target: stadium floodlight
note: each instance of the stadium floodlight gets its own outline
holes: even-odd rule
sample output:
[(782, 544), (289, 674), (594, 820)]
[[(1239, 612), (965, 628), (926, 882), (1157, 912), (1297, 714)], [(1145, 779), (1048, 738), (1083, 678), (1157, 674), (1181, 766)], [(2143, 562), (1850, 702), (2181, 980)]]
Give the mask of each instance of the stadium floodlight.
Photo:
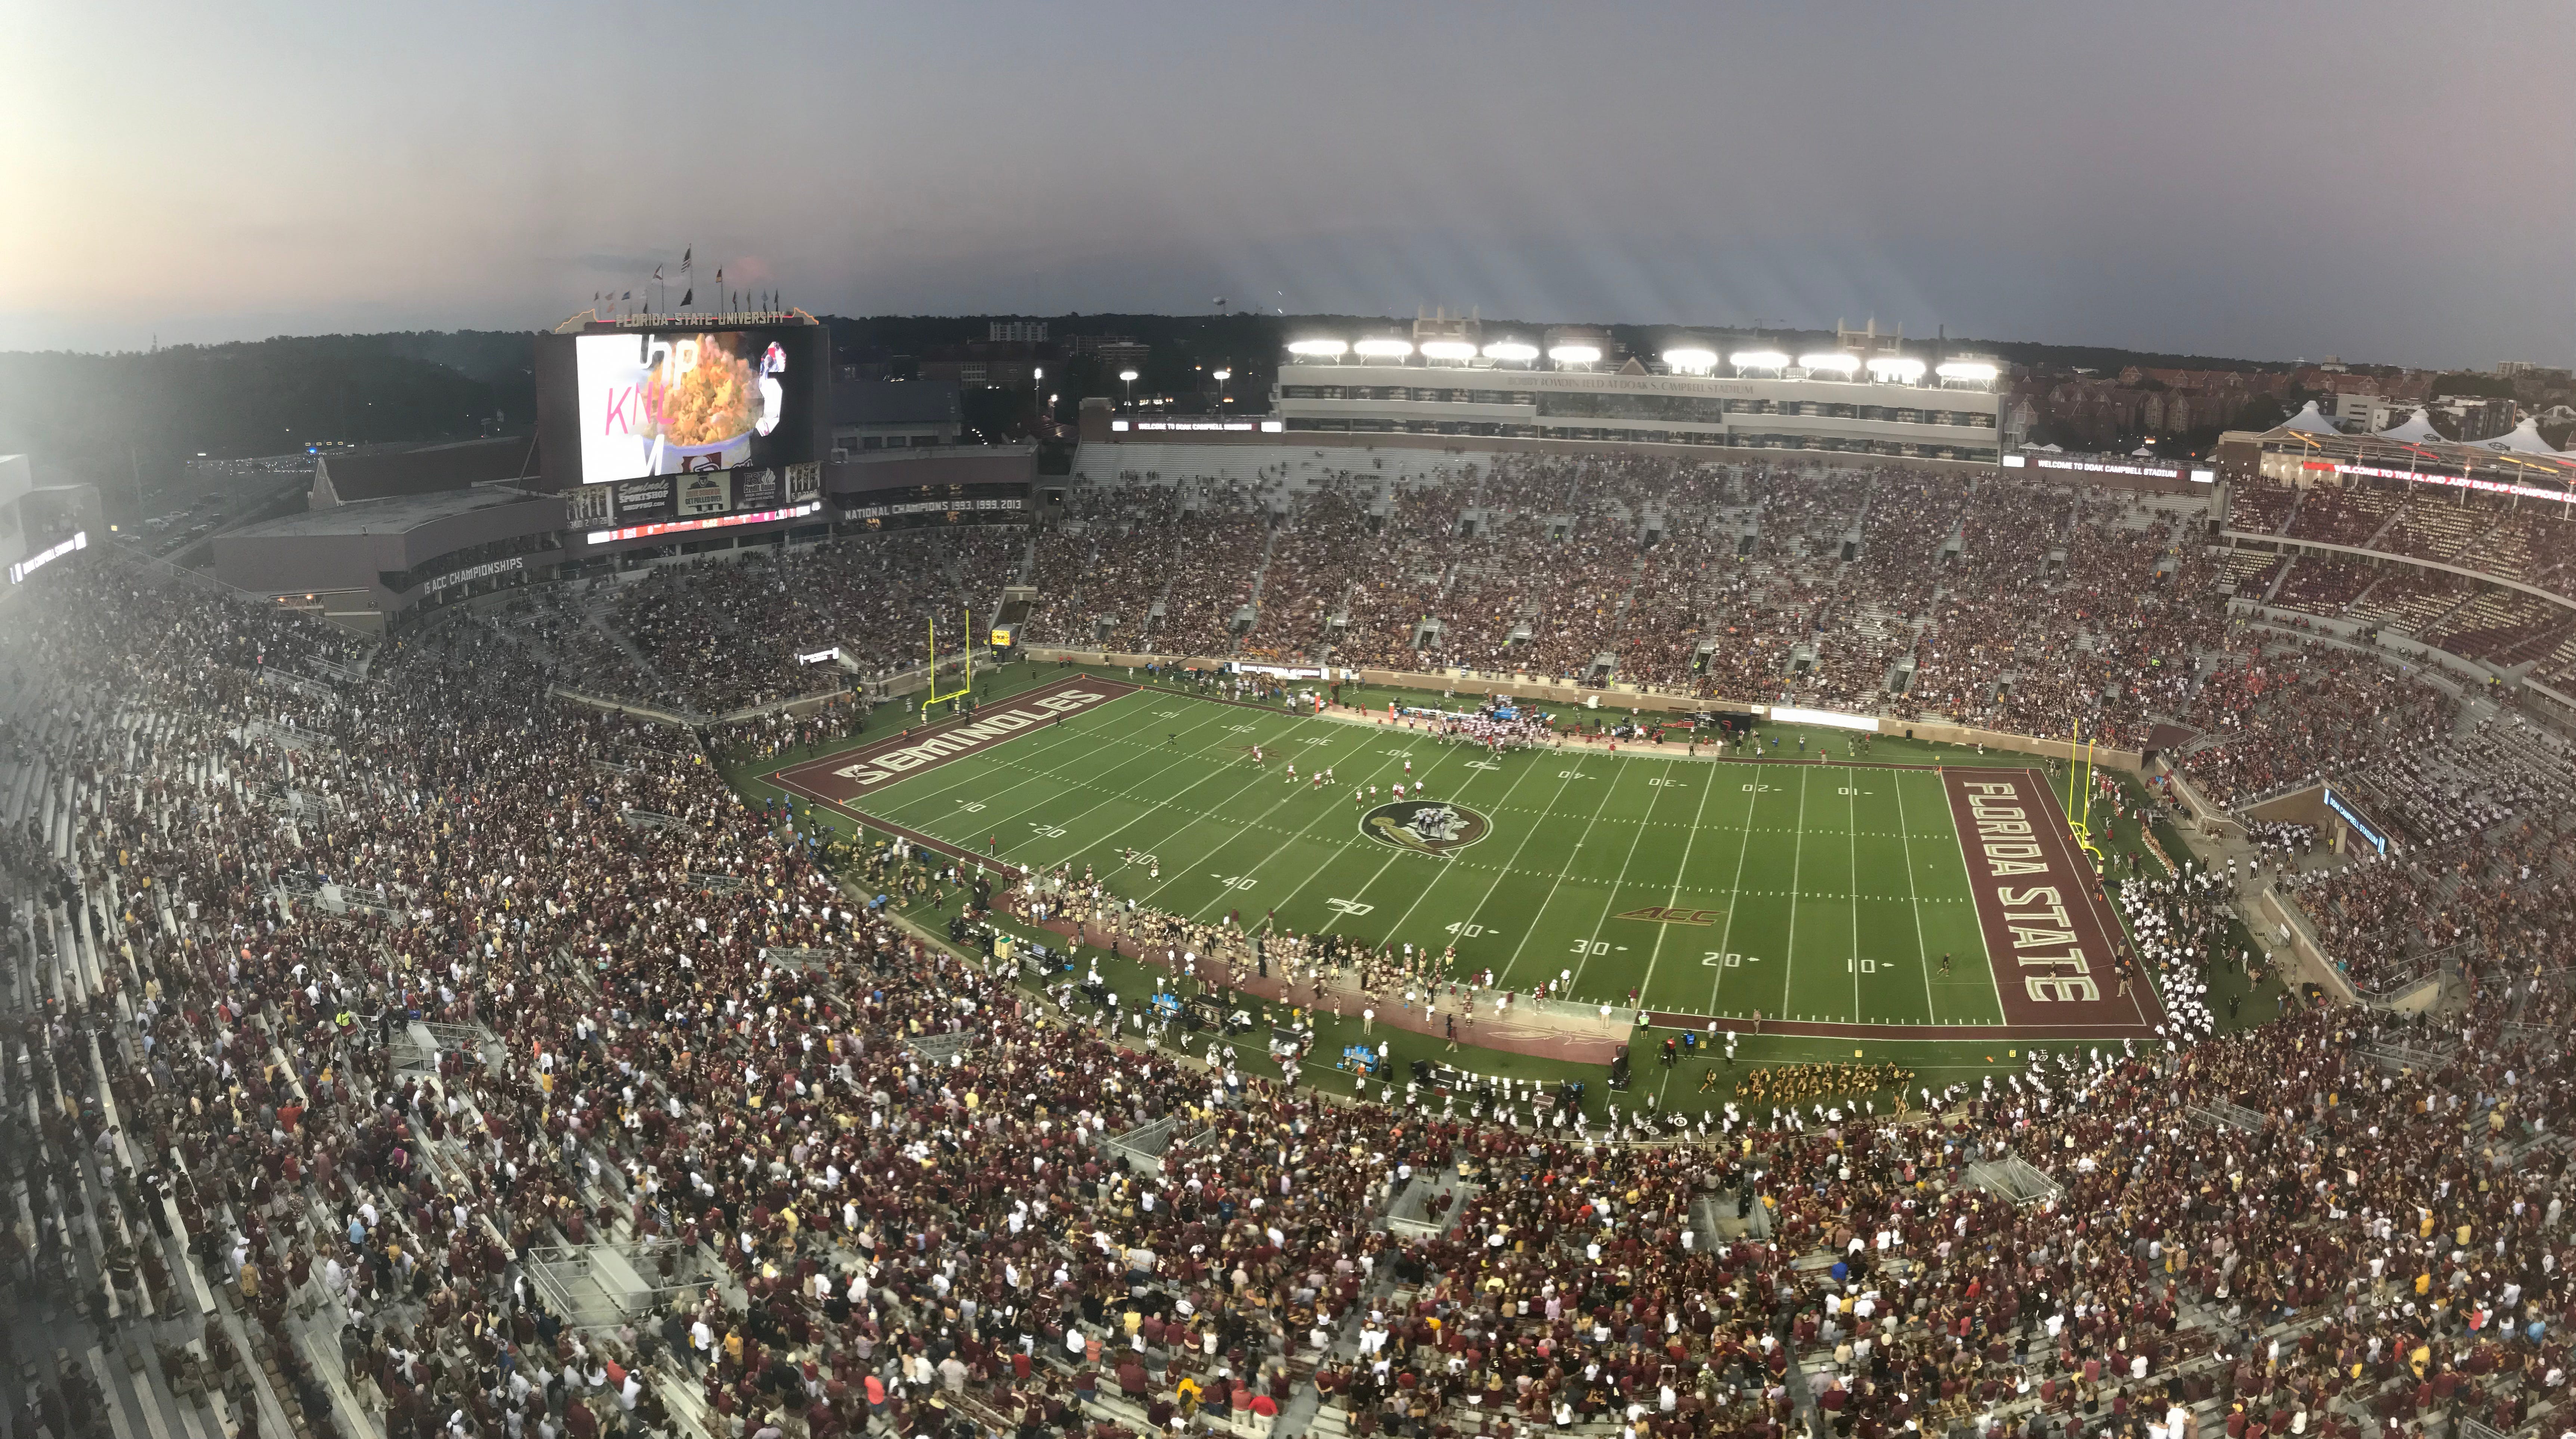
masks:
[(1991, 383), (1998, 378), (1999, 370), (1994, 363), (1980, 361), (1953, 360), (1937, 366), (1936, 374), (1943, 380), (1970, 383)]
[(1310, 338), (1290, 342), (1287, 347), (1290, 353), (1302, 358), (1337, 359), (1347, 353), (1350, 347), (1344, 340), (1329, 338)]
[(1803, 355), (1798, 358), (1798, 365), (1812, 372), (1822, 371), (1839, 373), (1847, 378), (1856, 372), (1860, 365), (1859, 356), (1846, 352), (1817, 352)]
[(1412, 354), (1415, 348), (1410, 341), (1388, 337), (1361, 339), (1353, 348), (1358, 357), (1372, 359), (1400, 359)]
[(1588, 365), (1598, 363), (1602, 357), (1602, 351), (1596, 346), (1575, 344), (1553, 346), (1548, 352), (1548, 357), (1554, 362), (1561, 365)]
[(1662, 357), (1668, 368), (1685, 373), (1704, 374), (1713, 370), (1719, 359), (1715, 352), (1704, 349), (1685, 347), (1664, 351)]
[(1919, 381), (1926, 370), (1925, 362), (1919, 358), (1897, 355), (1883, 355), (1870, 358), (1867, 362), (1867, 367), (1873, 379), (1883, 383), (1896, 383), (1911, 384)]
[(1732, 353), (1728, 358), (1729, 364), (1738, 370), (1779, 370), (1787, 368), (1790, 363), (1790, 357), (1784, 353), (1772, 350), (1749, 350)]
[(1534, 361), (1539, 353), (1537, 347), (1521, 341), (1502, 340), (1489, 343), (1484, 346), (1482, 352), (1485, 358), (1498, 362), (1527, 363)]
[(1420, 346), (1420, 353), (1428, 360), (1463, 363), (1474, 358), (1477, 353), (1477, 347), (1470, 343), (1458, 340), (1430, 340)]

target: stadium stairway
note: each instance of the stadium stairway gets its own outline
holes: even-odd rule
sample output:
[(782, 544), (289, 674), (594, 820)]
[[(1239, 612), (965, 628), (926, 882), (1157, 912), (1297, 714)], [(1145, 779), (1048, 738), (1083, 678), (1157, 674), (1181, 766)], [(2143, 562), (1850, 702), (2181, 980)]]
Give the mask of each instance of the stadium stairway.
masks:
[(1293, 521), (1282, 520), (1265, 527), (1263, 548), (1255, 569), (1250, 590), (1244, 604), (1257, 610), (1262, 600), (1268, 570), (1277, 550), (1280, 539)]

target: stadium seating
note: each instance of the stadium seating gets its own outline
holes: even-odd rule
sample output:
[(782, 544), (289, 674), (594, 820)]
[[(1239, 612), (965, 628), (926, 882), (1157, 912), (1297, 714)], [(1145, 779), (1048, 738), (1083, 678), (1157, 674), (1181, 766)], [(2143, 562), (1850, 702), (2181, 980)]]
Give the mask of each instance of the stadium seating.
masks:
[[(2191, 512), (1991, 477), (1964, 491), (1892, 470), (1711, 478), (1657, 464), (1527, 464), (1378, 491), (1343, 474), (1083, 490), (1063, 530), (891, 534), (529, 595), (380, 647), (97, 557), (47, 570), (13, 598), (0, 864), (13, 879), (10, 955), (9, 1177), (42, 1262), (116, 1313), (210, 1315), (212, 1387), (317, 1434), (679, 1434), (698, 1439), (1202, 1431), (1241, 1434), (1899, 1435), (2256, 1434), (2558, 1434), (2568, 1427), (2570, 1002), (2568, 750), (2526, 722), (2360, 656), (2229, 626), (2217, 559), (2173, 540)], [(551, 697), (549, 688), (618, 689), (711, 716), (797, 685), (792, 649), (828, 636), (877, 669), (905, 664), (918, 622), (1026, 578), (1040, 587), (1039, 631), (1416, 659), (1419, 620), (1449, 623), (1431, 657), (1565, 670), (1612, 651), (1622, 674), (1743, 696), (1781, 692), (2050, 730), (2068, 713), (2202, 730), (2193, 781), (2237, 801), (2325, 772), (2364, 787), (2404, 838), (2396, 857), (2305, 868), (2295, 893), (2365, 991), (2387, 991), (2448, 960), (2472, 981), (2434, 1018), (2339, 1007), (2170, 1046), (2019, 1049), (1981, 1078), (1922, 1081), (1903, 1116), (1824, 1105), (1655, 1108), (1575, 1130), (1508, 1086), (1442, 1101), (1388, 1082), (1354, 1105), (1168, 1044), (1165, 1029), (929, 944), (836, 886), (803, 836), (736, 799), (677, 731)], [(2206, 873), (2121, 887), (2136, 932), (2210, 937), (2226, 896)], [(2511, 651), (2529, 612), (2461, 591), (2435, 635)], [(848, 716), (762, 714), (702, 731), (720, 749), (813, 743)], [(867, 855), (871, 889), (955, 883), (931, 864)], [(2286, 590), (2323, 608), (2364, 577), (2333, 567)]]
[[(2425, 956), (2472, 951), (2477, 991), (2439, 1020), (2334, 1008), (2152, 1054), (2069, 1047), (2014, 1056), (1978, 1084), (1924, 1080), (1906, 1118), (1815, 1107), (1679, 1107), (1574, 1134), (1520, 1090), (1331, 1104), (1111, 1019), (1072, 989), (1012, 989), (1010, 969), (944, 954), (845, 897), (791, 834), (676, 753), (669, 731), (549, 700), (537, 618), (460, 614), (395, 650), (102, 564), (44, 573), (14, 621), (50, 664), (11, 695), (4, 862), (25, 892), (5, 990), (65, 1020), (19, 1051), (7, 1083), (67, 1097), (14, 1121), (26, 1212), (99, 1212), (51, 1249), (98, 1301), (211, 1311), (231, 1393), (289, 1423), (418, 1434), (445, 1426), (799, 1436), (1174, 1429), (1333, 1436), (1398, 1431), (1726, 1434), (2091, 1431), (2126, 1410), (2211, 1435), (2241, 1415), (2301, 1435), (2430, 1424), (2552, 1434), (2566, 1426), (2566, 969), (2566, 898), (2564, 749), (2501, 717), (2456, 736), (2398, 697), (2403, 734), (2361, 759), (2415, 838), (2410, 859), (2319, 874), (2305, 894), (2373, 990)], [(709, 682), (674, 613), (753, 614), (816, 557), (656, 585), (628, 616), (681, 693)], [(2171, 708), (2244, 744), (2281, 657), (2222, 644), (2216, 669)], [(2145, 531), (2070, 498), (2044, 543), (2126, 577)], [(1010, 547), (903, 541), (872, 584), (944, 569), (958, 588), (1011, 569)], [(2203, 933), (2216, 893), (2208, 875), (2122, 891), (2140, 932)], [(2309, 711), (2397, 695), (2369, 664), (2304, 657), (2289, 676)], [(2345, 757), (2333, 735), (2298, 730), (2268, 770)], [(1939, 536), (1943, 523), (1891, 507), (1890, 535)], [(2124, 629), (2173, 622), (2112, 591)], [(1935, 634), (1965, 625), (1944, 579)]]

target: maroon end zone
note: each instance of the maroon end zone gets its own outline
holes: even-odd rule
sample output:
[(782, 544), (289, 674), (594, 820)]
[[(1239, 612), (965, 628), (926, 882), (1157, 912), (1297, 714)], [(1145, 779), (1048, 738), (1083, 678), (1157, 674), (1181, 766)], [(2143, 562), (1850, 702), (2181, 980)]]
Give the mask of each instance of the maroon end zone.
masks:
[(1121, 681), (1075, 675), (1032, 688), (962, 716), (914, 729), (900, 735), (774, 772), (766, 777), (782, 789), (859, 814), (856, 805), (870, 792), (926, 772), (959, 758), (1094, 708), (1139, 688)]
[[(1974, 768), (1942, 772), (2007, 1025), (2016, 1030), (2074, 1037), (2151, 1038), (2162, 1013), (2146, 979), (2128, 967), (2114, 938), (2119, 932), (2090, 864), (2073, 845), (2063, 812), (2042, 777), (2034, 771)], [(2131, 975), (2130, 993), (2120, 994), (2121, 973)]]

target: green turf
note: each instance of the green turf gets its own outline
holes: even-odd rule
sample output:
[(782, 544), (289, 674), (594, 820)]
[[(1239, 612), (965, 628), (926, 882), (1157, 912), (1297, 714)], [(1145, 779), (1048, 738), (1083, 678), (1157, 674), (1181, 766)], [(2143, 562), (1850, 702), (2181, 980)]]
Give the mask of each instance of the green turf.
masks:
[[(1862, 765), (1691, 760), (1679, 745), (1612, 755), (1574, 749), (1487, 755), (1412, 730), (1259, 710), (1158, 690), (1125, 695), (1075, 719), (871, 792), (870, 815), (1027, 866), (1092, 868), (1115, 893), (1176, 913), (1457, 951), (1459, 973), (1489, 970), (1507, 988), (1558, 980), (1577, 999), (1719, 1015), (1907, 1025), (1994, 1024), (2002, 1018), (1948, 809), (1935, 774)], [(1351, 791), (1405, 780), (1412, 778), (1492, 821), (1483, 839), (1444, 858), (1394, 848), (1367, 837), (1360, 822), (1374, 804)], [(1620, 917), (1639, 910), (1687, 911), (1694, 924)], [(1330, 765), (1339, 782), (1318, 792), (1303, 777)]]
[[(1739, 1074), (1770, 1065), (1815, 1062), (1853, 1057), (1855, 1047), (1865, 1048), (1869, 1058), (1897, 1057), (1918, 1071), (1923, 1082), (1936, 1087), (1954, 1080), (1974, 1080), (1979, 1074), (2019, 1068), (2025, 1057), (2021, 1046), (1983, 1041), (1944, 1040), (1938, 1027), (1925, 1027), (1921, 1039), (1896, 1042), (1874, 1042), (1857, 1046), (1851, 1041), (1768, 1034), (1746, 1040), (1741, 1046), (1738, 1067), (1727, 1067), (1721, 1059), (1695, 1058), (1670, 1071), (1651, 1064), (1642, 1067), (1639, 1087), (1630, 1098), (1641, 1103), (1649, 1089), (1668, 1106), (1695, 1113), (1713, 1101), (1732, 1096)], [(1578, 1078), (1594, 1082), (1590, 1106), (1598, 1114), (1610, 1097), (1599, 1085), (1599, 1066), (1577, 1065), (1467, 1046), (1459, 1053), (1450, 1053), (1439, 1039), (1397, 1032), (1390, 1036), (1381, 1031), (1380, 1038), (1391, 1038), (1398, 1067), (1415, 1058), (1445, 1059), (1484, 1074), (1530, 1079)], [(852, 736), (813, 747), (760, 756), (744, 754), (730, 757), (723, 768), (737, 788), (755, 804), (776, 798), (782, 793), (763, 778), (770, 770), (886, 736), (916, 718), (903, 704), (883, 706), (868, 724)], [(2210, 975), (2214, 999), (2219, 1001), (2223, 1027), (2234, 1028), (2270, 1019), (2280, 1005), (2280, 984), (2277, 978), (2267, 978), (2258, 986), (2250, 985), (2230, 968), (2213, 968)], [(1891, 736), (1878, 738), (1870, 745), (1870, 758), (1891, 762), (1922, 763), (1937, 759), (1952, 766), (1981, 763), (2024, 765), (2034, 763), (2027, 756), (1978, 753), (1971, 749), (1914, 742)], [(1112, 984), (1126, 994), (1132, 1005), (1167, 979), (1156, 969), (1095, 950), (1085, 952)], [(1008, 666), (978, 679), (982, 698), (989, 702), (1062, 677), (1067, 671), (1056, 666), (1023, 663)], [(1320, 1036), (1319, 1054), (1339, 1054), (1342, 1045), (1359, 1039), (1357, 1019), (1339, 1020), (1316, 1015)], [(1186, 697), (1169, 691), (1132, 696), (1122, 704), (1153, 710), (1184, 708), (1171, 702)], [(2168, 824), (2158, 823), (2157, 830), (2166, 850), (2178, 863), (2192, 854), (2185, 837)], [(1666, 959), (1676, 959), (1690, 951), (1680, 941), (1693, 934), (1707, 934), (1707, 929), (1666, 927), (1673, 931), (1664, 941)], [(2116, 856), (2143, 852), (2133, 824), (2122, 824), (2110, 848)], [(1347, 1093), (1353, 1085), (1349, 1076), (1310, 1067), (1305, 1079)], [(1441, 696), (1395, 691), (1373, 692), (1366, 698), (1379, 703), (1391, 695), (1408, 704), (1441, 703)], [(1686, 868), (1695, 874), (1707, 867), (1697, 852), (1700, 842), (1684, 841), (1694, 854), (1673, 858), (1674, 873)], [(1247, 1038), (1246, 1061), (1256, 1073), (1270, 1073), (1256, 1035)], [(1587, 755), (1585, 760), (1598, 764), (1654, 764), (1651, 746), (1643, 756), (1634, 758), (1623, 752), (1614, 762), (1609, 756)], [(1734, 854), (1742, 863), (1767, 862), (1765, 843), (1742, 844)], [(1705, 798), (1712, 808), (1720, 806), (1726, 794), (1723, 785), (1690, 796), (1695, 816), (1699, 802)], [(1832, 732), (1812, 731), (1804, 736), (1810, 745), (1829, 742), (1839, 750), (1849, 737)], [(913, 917), (936, 927), (945, 917), (925, 901), (914, 907)], [(1240, 908), (1253, 919), (1267, 912), (1267, 904), (1235, 898), (1227, 908)], [(1471, 849), (1465, 857), (1483, 861), (1501, 838), (1497, 833)], [(1759, 782), (1776, 786), (1769, 794), (1782, 794), (1778, 777), (1794, 770), (1793, 765), (1781, 764)], [(958, 832), (978, 840), (1000, 832), (997, 824), (968, 827)], [(1284, 774), (1272, 775), (1276, 790), (1258, 790), (1272, 801), (1285, 800)], [(806, 820), (846, 829), (846, 823), (820, 811)], [(1954, 978), (1969, 975), (1968, 951), (1958, 951)], [(1361, 928), (1358, 921), (1377, 917), (1373, 914), (1343, 921), (1352, 933), (1373, 935), (1375, 931)], [(1714, 993), (1725, 978), (1702, 965), (1701, 972)], [(1081, 757), (1069, 752), (1042, 768), (1062, 769)], [(2245, 1000), (2240, 1014), (2229, 1015), (2223, 1001), (2240, 995)], [(1331, 840), (1355, 837), (1355, 824), (1334, 827)], [(1782, 730), (1782, 745), (1793, 752), (1799, 731)], [(1286, 715), (1257, 716), (1266, 724), (1283, 725), (1291, 723)], [(1116, 757), (1103, 752), (1092, 762), (1095, 769), (1111, 764)], [(1714, 1094), (1701, 1090), (1702, 1079), (1714, 1070)], [(1348, 796), (1337, 796), (1338, 812), (1348, 821)], [(1914, 819), (1911, 789), (1903, 790), (1909, 822)], [(956, 772), (953, 766), (921, 777), (925, 782)], [(1245, 711), (1232, 710), (1226, 724), (1246, 722)], [(2141, 793), (2136, 781), (2124, 778), (2123, 783), (2134, 799)], [(1014, 745), (1050, 738), (1053, 730), (1016, 741)], [(1312, 843), (1324, 846), (1325, 826), (1318, 825)], [(1746, 805), (1745, 792), (1739, 788), (1734, 791), (1736, 805)], [(1377, 748), (1395, 748), (1397, 743), (1390, 738), (1373, 746)], [(1128, 678), (1125, 671), (1096, 671), (1117, 678)], [(1025, 932), (1027, 928), (1004, 920), (1004, 928)], [(1074, 768), (1071, 778), (1087, 779), (1086, 771)], [(1863, 796), (1834, 797), (1855, 805)], [(1415, 865), (1437, 863), (1399, 855)], [(1345, 763), (1342, 775), (1349, 777), (1357, 771)], [(1469, 936), (1465, 945), (1472, 945), (1487, 936)], [(1705, 945), (1691, 958), (1701, 958), (1712, 945)], [(1012, 746), (1000, 746), (994, 753), (1005, 756)], [(2115, 877), (2126, 872), (2124, 864), (2114, 869)], [(1657, 896), (1649, 903), (1666, 904), (1666, 898)], [(1309, 729), (1309, 735), (1324, 735), (1324, 729)], [(1651, 1037), (1646, 1049), (1651, 1050), (1659, 1040)], [(1208, 830), (1212, 836), (1223, 828), (1222, 824)], [(1567, 954), (1569, 967), (1572, 959), (1569, 937)], [(1016, 843), (1007, 845), (1018, 859)], [(1879, 1103), (1885, 1104), (1889, 1096), (1879, 1095)], [(1963, 904), (1951, 907), (1965, 910), (1971, 907)], [(947, 912), (953, 912), (956, 903), (952, 900)], [(1649, 770), (1646, 777), (1654, 777), (1657, 771)], [(2250, 937), (2240, 936), (2241, 941), (2251, 943)], [(1168, 870), (1166, 878), (1178, 878)], [(1930, 945), (1937, 956), (1938, 944)], [(1262, 876), (1256, 875), (1256, 890)], [(1541, 779), (1552, 779), (1552, 771)], [(1201, 878), (1208, 872), (1202, 865)], [(1112, 841), (1113, 849), (1122, 841)], [(1078, 730), (1078, 723), (1067, 730)]]

